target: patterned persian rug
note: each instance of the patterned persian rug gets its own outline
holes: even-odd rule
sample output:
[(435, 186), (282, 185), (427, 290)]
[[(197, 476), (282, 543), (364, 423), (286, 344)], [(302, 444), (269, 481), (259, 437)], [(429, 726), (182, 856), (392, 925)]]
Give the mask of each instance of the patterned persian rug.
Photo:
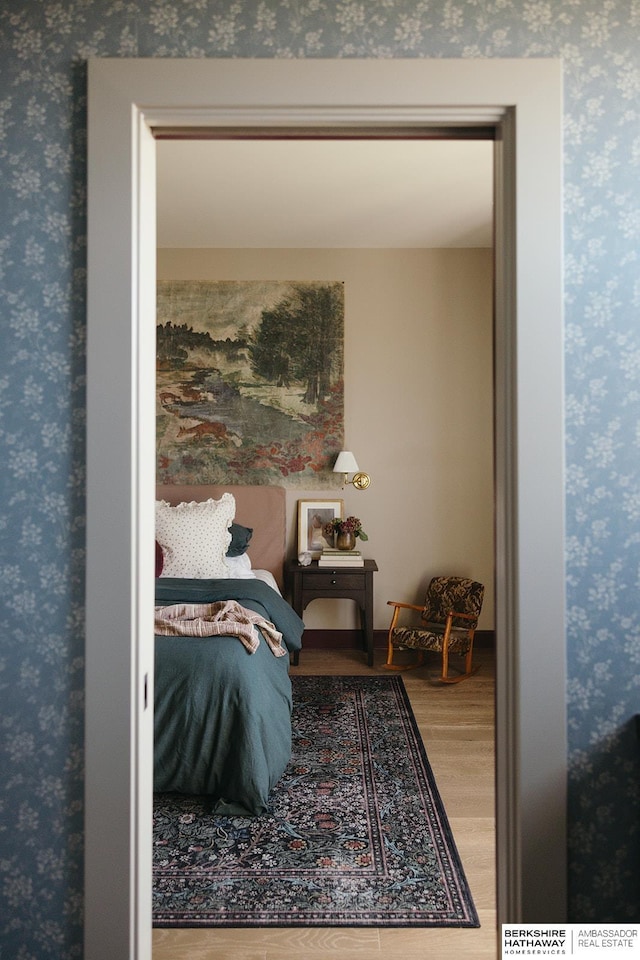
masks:
[(164, 795), (154, 798), (154, 927), (274, 926), (479, 926), (477, 916), (446, 816), (401, 677), (292, 677), (294, 696), (294, 740), (292, 761), (272, 794), (271, 811), (265, 816), (252, 818), (212, 816), (205, 799)]

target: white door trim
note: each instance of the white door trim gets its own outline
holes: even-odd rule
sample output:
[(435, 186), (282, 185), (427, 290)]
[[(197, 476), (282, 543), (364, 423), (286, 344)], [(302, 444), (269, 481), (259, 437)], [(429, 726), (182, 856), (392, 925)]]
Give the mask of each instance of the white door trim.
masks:
[(336, 60), (92, 60), (89, 71), (88, 396), (85, 958), (150, 958), (150, 833), (152, 777), (153, 567), (155, 312), (155, 148), (150, 129), (157, 124), (177, 126), (450, 126), (482, 123), (496, 126), (496, 328), (497, 656), (498, 660), (497, 757), (498, 900), (500, 921), (566, 919), (566, 737), (564, 599), (561, 122), (561, 70), (558, 60)]

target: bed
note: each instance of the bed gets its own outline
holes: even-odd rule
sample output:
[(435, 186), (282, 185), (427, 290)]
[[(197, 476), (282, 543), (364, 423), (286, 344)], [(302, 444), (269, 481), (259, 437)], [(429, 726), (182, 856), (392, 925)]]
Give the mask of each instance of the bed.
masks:
[(276, 487), (162, 486), (157, 487), (156, 536), (162, 551), (156, 571), (156, 601), (154, 751), (154, 791), (209, 796), (214, 811), (230, 815), (259, 815), (267, 812), (270, 792), (284, 771), (291, 754), (291, 685), (289, 675), (289, 654), (300, 650), (303, 623), (281, 594), (285, 540), (285, 491)]

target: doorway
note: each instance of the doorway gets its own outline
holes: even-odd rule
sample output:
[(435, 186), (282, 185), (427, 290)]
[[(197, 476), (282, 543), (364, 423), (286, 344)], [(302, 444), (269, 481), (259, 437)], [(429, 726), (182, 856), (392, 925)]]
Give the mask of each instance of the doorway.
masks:
[[(401, 126), (491, 123), (497, 131), (496, 324), (498, 609), (498, 753), (499, 909), (502, 919), (561, 918), (564, 908), (564, 798), (566, 771), (563, 658), (557, 656), (563, 640), (562, 405), (560, 137), (560, 69), (552, 61), (341, 61), (337, 62), (223, 61), (95, 61), (90, 69), (89, 446), (87, 609), (87, 956), (117, 955), (149, 956), (149, 849), (151, 712), (148, 705), (153, 594), (152, 549), (154, 472), (151, 387), (154, 272), (153, 265), (154, 150), (151, 129), (156, 125), (312, 125)], [(120, 396), (107, 403), (116, 363), (126, 379)], [(114, 624), (109, 598), (123, 596), (121, 622)], [(552, 655), (559, 667), (551, 682), (545, 664)], [(115, 629), (118, 640), (108, 648), (101, 640)], [(114, 928), (123, 939), (121, 951), (114, 945)]]

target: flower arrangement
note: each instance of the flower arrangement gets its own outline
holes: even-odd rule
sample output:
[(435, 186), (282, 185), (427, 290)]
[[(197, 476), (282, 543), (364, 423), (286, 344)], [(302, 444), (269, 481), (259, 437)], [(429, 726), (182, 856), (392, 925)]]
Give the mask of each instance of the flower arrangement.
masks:
[(339, 534), (351, 534), (355, 537), (364, 541), (368, 541), (368, 535), (363, 531), (361, 520), (355, 516), (350, 516), (344, 519), (334, 518), (326, 523), (323, 529), (324, 534), (327, 538)]

